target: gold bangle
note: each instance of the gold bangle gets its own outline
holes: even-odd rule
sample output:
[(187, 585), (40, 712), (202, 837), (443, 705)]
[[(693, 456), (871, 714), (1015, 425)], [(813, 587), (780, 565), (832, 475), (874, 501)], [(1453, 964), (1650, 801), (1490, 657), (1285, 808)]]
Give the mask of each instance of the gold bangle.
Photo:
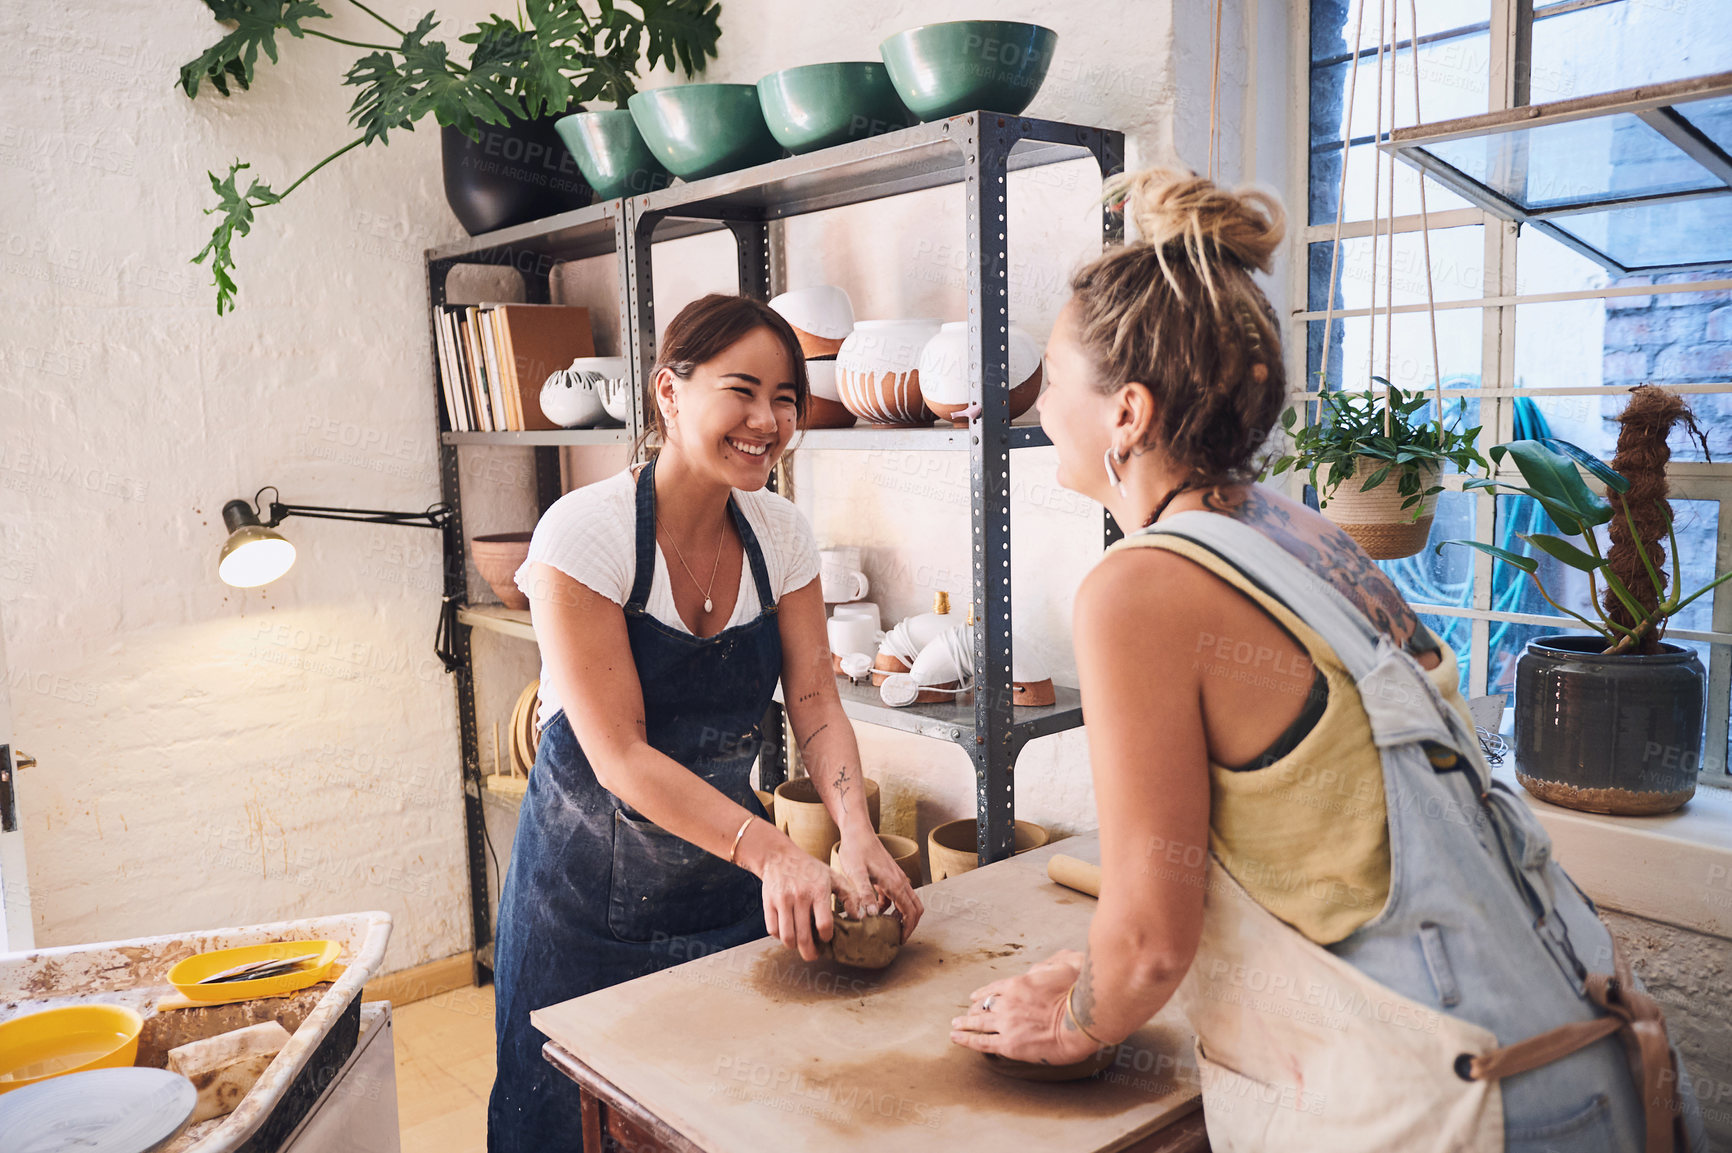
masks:
[(1101, 1048), (1109, 1047), (1107, 1043), (1098, 1038), (1083, 1027), (1074, 1012), (1072, 1001), (1077, 981), (1073, 981), (1072, 985), (1067, 991), (1065, 999), (1065, 1016), (1068, 1023)]
[(730, 864), (737, 864), (737, 853), (744, 834), (756, 818), (750, 814), (742, 824), (735, 836), (728, 860)]

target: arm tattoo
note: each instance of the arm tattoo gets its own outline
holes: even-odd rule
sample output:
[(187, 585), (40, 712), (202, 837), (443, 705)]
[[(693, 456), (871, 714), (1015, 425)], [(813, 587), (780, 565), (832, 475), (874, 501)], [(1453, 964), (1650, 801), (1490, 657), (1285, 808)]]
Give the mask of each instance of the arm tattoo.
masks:
[(1291, 513), (1268, 500), (1253, 485), (1238, 489), (1218, 489), (1208, 492), (1203, 501), (1207, 509), (1243, 522), (1263, 533), (1326, 582), (1336, 588), (1368, 618), (1373, 626), (1399, 643), (1406, 643), (1417, 633), (1417, 619), (1390, 579), (1336, 525), (1326, 525), (1318, 535), (1294, 524)]
[(844, 763), (838, 767), (833, 783), (839, 802), (844, 813), (848, 812), (847, 803), (847, 794), (850, 788), (848, 777), (848, 766)]
[(830, 727), (828, 722), (825, 722), (807, 736), (800, 744), (802, 751), (809, 747), (823, 731)]

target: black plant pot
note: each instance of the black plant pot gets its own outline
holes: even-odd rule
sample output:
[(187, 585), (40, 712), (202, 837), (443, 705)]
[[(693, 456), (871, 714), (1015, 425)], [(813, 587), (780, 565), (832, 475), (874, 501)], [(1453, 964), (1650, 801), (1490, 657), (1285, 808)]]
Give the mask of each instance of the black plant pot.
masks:
[(1624, 815), (1646, 815), (1673, 811), (1694, 794), (1704, 735), (1705, 672), (1694, 651), (1664, 642), (1658, 655), (1600, 655), (1605, 643), (1599, 636), (1557, 635), (1533, 639), (1516, 664), (1515, 725), (1517, 776), (1527, 790), (1544, 800), (1577, 810)]
[(471, 236), (590, 205), (594, 195), (553, 126), (564, 111), (529, 120), (513, 118), (507, 125), (480, 124), (480, 139), (472, 141), (455, 127), (441, 128), (445, 192), (451, 209)]

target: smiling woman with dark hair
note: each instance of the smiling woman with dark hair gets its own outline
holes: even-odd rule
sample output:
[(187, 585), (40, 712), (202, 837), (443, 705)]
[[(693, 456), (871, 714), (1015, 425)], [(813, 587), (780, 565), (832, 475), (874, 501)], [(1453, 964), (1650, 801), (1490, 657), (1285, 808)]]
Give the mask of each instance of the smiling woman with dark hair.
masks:
[[(892, 902), (910, 935), (923, 910), (906, 877), (874, 835), (865, 801), (860, 755), (833, 681), (813, 535), (794, 505), (764, 488), (804, 409), (807, 381), (797, 337), (782, 317), (755, 299), (711, 294), (687, 307), (667, 327), (647, 397), (660, 447), (651, 462), (564, 495), (541, 518), (516, 583), (527, 593), (542, 657), (540, 743), (501, 896), (495, 963), (498, 1072), (489, 1106), (489, 1148), (495, 1153), (582, 1149), (578, 1090), (542, 1059), (531, 1011), (770, 933), (811, 961), (831, 935), (833, 894), (851, 917)], [(748, 777), (763, 738), (761, 724), (779, 679), (801, 756), (842, 837), (837, 870), (809, 856), (768, 821)]]

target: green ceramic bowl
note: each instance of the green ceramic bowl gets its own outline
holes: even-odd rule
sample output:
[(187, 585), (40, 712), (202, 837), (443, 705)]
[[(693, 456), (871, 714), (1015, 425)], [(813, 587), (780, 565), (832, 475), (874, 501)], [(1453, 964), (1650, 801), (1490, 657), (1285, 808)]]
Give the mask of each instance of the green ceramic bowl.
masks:
[(900, 101), (885, 65), (877, 61), (814, 64), (778, 71), (762, 78), (757, 85), (763, 114), (771, 133), (782, 146), (799, 154), (899, 129), (919, 122)]
[(641, 136), (629, 111), (625, 108), (574, 113), (557, 119), (554, 127), (577, 163), (586, 180), (601, 200), (641, 194), (668, 186), (673, 178), (653, 155)]
[(1017, 115), (1030, 104), (1043, 82), (1053, 56), (1058, 34), (1044, 26), (1012, 21), (976, 20), (923, 25), (891, 36), (881, 44), (880, 51), (894, 85), (903, 102), (924, 121), (932, 121), (979, 109)]
[(755, 84), (702, 83), (642, 91), (628, 98), (628, 110), (654, 157), (676, 176), (691, 181), (779, 159), (783, 151), (765, 123)]

